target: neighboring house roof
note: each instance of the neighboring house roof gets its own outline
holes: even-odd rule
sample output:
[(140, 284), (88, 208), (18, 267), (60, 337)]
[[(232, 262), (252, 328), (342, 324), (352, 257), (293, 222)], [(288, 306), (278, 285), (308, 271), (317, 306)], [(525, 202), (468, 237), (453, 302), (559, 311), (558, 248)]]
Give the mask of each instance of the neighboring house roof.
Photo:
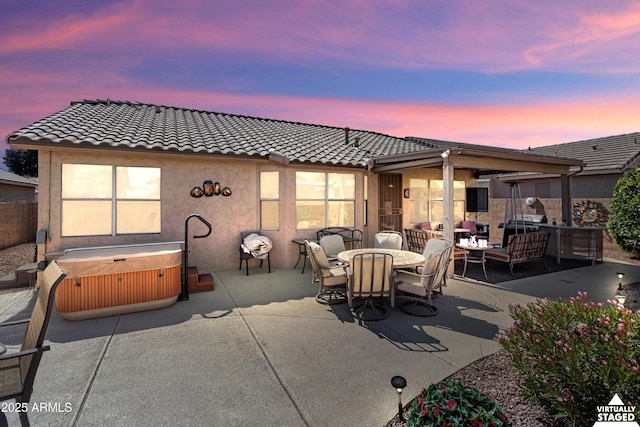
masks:
[(14, 173), (10, 172), (0, 169), (0, 184), (20, 186), (36, 188), (38, 184), (37, 179), (30, 178), (21, 176)]
[(551, 156), (567, 157), (582, 160), (586, 165), (581, 173), (582, 174), (625, 173), (628, 169), (637, 167), (640, 160), (640, 132), (599, 138), (540, 147), (531, 148), (529, 152)]
[(228, 114), (123, 101), (99, 100), (86, 100), (72, 103), (69, 107), (7, 136), (8, 144), (29, 145), (149, 150), (153, 151), (258, 158), (268, 158), (273, 151), (293, 162), (329, 164), (352, 167), (366, 167), (373, 157), (420, 151), (428, 147), (418, 142), (373, 132)]

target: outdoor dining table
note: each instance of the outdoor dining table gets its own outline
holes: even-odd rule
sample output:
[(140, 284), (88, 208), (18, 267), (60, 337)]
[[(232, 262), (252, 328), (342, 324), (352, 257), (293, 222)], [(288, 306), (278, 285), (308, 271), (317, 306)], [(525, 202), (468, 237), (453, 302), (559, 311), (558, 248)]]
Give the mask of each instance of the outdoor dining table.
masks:
[(369, 253), (374, 253), (389, 254), (393, 256), (393, 268), (395, 269), (412, 268), (422, 264), (425, 262), (425, 257), (421, 254), (415, 252), (403, 250), (382, 248), (361, 248), (359, 249), (353, 249), (341, 252), (337, 256), (339, 260), (345, 263), (350, 263), (350, 262), (356, 254)]

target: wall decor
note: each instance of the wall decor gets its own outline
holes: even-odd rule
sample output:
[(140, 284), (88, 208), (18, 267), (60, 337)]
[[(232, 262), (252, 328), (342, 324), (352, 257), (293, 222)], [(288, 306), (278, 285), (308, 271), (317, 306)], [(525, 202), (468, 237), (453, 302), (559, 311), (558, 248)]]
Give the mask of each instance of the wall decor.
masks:
[(232, 190), (228, 187), (224, 187), (222, 190), (222, 195), (225, 196), (231, 196), (232, 194)]
[(204, 194), (203, 190), (200, 187), (196, 186), (191, 190), (190, 195), (195, 198), (199, 198), (203, 196)]
[(404, 194), (404, 198), (410, 198), (410, 189), (408, 188), (406, 190), (405, 188), (403, 192)]
[(602, 203), (588, 200), (577, 203), (575, 203), (573, 207), (573, 221), (576, 226), (595, 226), (602, 227), (606, 226), (609, 219), (609, 211)]
[(214, 185), (212, 181), (210, 180), (205, 180), (203, 184), (203, 188), (204, 194), (205, 196), (209, 197), (214, 195)]
[(213, 187), (213, 194), (216, 195), (216, 196), (221, 194), (222, 192), (222, 190), (219, 182), (215, 182), (214, 186)]

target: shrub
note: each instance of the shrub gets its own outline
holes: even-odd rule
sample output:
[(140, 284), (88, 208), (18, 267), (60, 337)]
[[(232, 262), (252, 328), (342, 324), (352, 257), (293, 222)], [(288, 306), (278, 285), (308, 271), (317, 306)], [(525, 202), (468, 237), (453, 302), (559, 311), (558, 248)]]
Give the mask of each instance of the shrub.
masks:
[(558, 417), (567, 417), (576, 425), (593, 425), (597, 415), (597, 406), (607, 405), (616, 392), (627, 405), (638, 405), (640, 396), (640, 327), (639, 316), (610, 300), (607, 304), (587, 302), (585, 293), (581, 293), (576, 297), (565, 301), (539, 300), (524, 307), (519, 305), (510, 306), (511, 317), (516, 321), (512, 327), (497, 337), (504, 350), (510, 354), (512, 365), (523, 379), (522, 391), (525, 398), (532, 398)]
[(623, 251), (631, 253), (637, 257), (640, 257), (640, 228), (637, 227), (640, 220), (640, 167), (628, 172), (615, 183), (613, 196), (611, 202), (611, 217), (608, 223), (608, 232)]
[(480, 393), (477, 388), (464, 386), (462, 383), (445, 380), (436, 384), (432, 384), (421, 392), (410, 404), (406, 422), (408, 427), (417, 426), (439, 426), (452, 427), (456, 426), (489, 427), (512, 426), (508, 420), (503, 409), (492, 400)]

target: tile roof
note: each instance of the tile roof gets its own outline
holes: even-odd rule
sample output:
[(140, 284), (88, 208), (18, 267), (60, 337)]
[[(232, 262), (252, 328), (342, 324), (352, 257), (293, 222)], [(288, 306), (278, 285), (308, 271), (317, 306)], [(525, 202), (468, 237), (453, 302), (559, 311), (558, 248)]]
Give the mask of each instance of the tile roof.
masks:
[(124, 101), (98, 100), (86, 100), (72, 103), (69, 107), (7, 136), (7, 142), (31, 145), (124, 148), (168, 152), (267, 158), (272, 150), (287, 157), (292, 162), (329, 164), (353, 167), (366, 167), (369, 159), (380, 156), (419, 151), (430, 148), (419, 142), (363, 130), (348, 130), (350, 143), (346, 143), (346, 129), (342, 128), (196, 110)]
[(529, 152), (545, 155), (574, 158), (584, 161), (586, 165), (582, 173), (623, 173), (627, 170), (638, 166), (640, 159), (640, 132), (632, 133), (573, 142), (541, 147), (531, 148)]

